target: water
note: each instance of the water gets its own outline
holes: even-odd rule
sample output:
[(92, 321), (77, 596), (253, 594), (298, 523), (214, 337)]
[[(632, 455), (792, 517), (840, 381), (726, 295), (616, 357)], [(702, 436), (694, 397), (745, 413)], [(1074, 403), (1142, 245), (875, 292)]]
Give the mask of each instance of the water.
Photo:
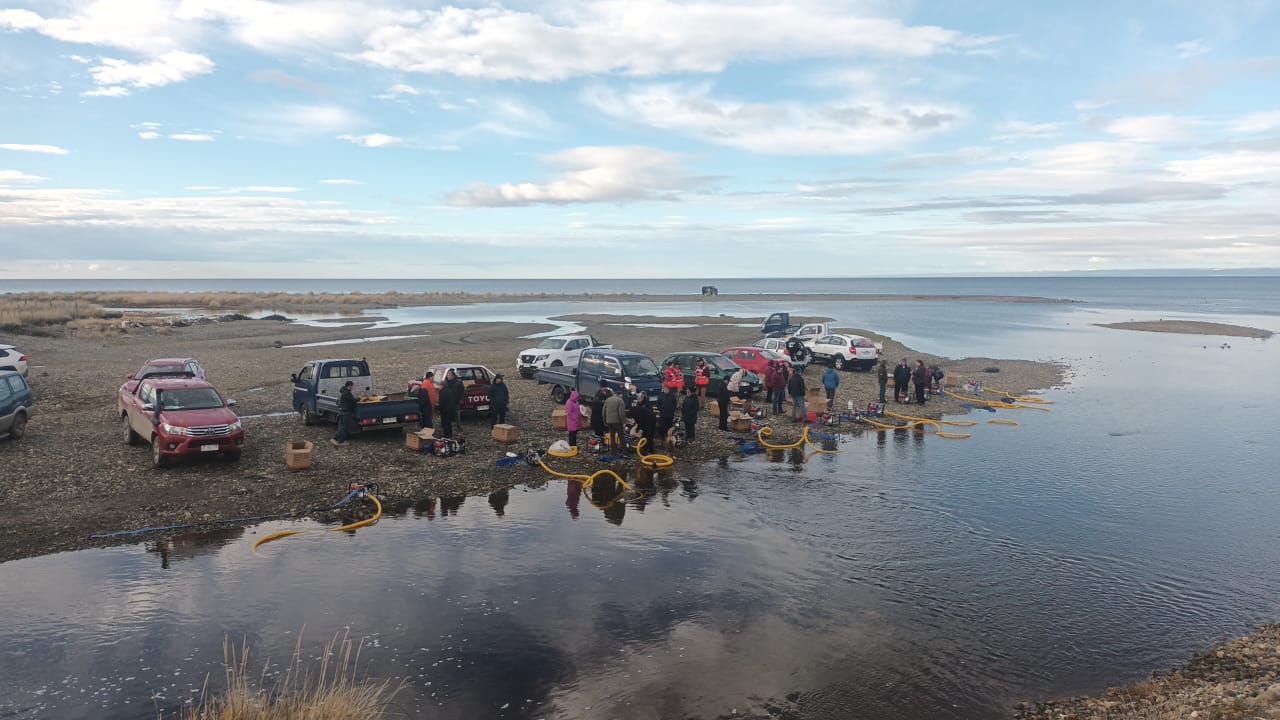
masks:
[[(223, 637), (249, 640), (257, 658), (285, 662), (303, 626), (310, 652), (339, 630), (367, 639), (361, 659), (370, 675), (406, 681), (396, 706), (406, 717), (605, 718), (691, 717), (924, 718), (1003, 718), (1018, 700), (1086, 692), (1137, 679), (1280, 615), (1280, 578), (1270, 571), (1280, 560), (1280, 489), (1275, 483), (1280, 354), (1274, 341), (1126, 332), (1092, 326), (1134, 313), (1089, 307), (968, 304), (949, 322), (887, 304), (849, 303), (832, 313), (849, 319), (881, 313), (897, 324), (872, 326), (948, 348), (958, 344), (992, 348), (991, 356), (1067, 358), (1075, 369), (1070, 386), (1047, 393), (1054, 409), (974, 413), (968, 419), (1012, 418), (1019, 427), (978, 424), (967, 441), (900, 433), (850, 434), (838, 455), (735, 458), (658, 477), (643, 505), (613, 505), (604, 511), (523, 465), (510, 472), (535, 483), (495, 497), (441, 498), (351, 535), (323, 532), (321, 526), (250, 553), (255, 538), (296, 524), (280, 523), (126, 547), (63, 554), (0, 564), (0, 603), (9, 621), (0, 628), (0, 718), (136, 718), (176, 707), (219, 670)], [(1276, 318), (1251, 308), (1248, 314), (1177, 315), (1275, 327)]]

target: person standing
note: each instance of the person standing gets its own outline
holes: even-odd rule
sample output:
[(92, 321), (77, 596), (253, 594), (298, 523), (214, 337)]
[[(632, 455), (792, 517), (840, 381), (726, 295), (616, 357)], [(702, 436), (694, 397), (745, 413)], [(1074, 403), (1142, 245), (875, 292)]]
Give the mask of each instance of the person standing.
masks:
[(433, 371), (428, 371), (419, 385), (417, 393), (420, 421), (420, 429), (433, 428), (433, 417), (437, 391), (434, 384), (434, 375)]
[(438, 408), (440, 412), (441, 432), (443, 438), (452, 438), (454, 434), (454, 427), (457, 415), (456, 407), (459, 402), (456, 395), (456, 384), (448, 381), (448, 375), (452, 375), (453, 371), (449, 370), (445, 381), (439, 389), (437, 394)]
[(455, 370), (451, 368), (447, 370), (445, 380), (445, 386), (450, 387), (452, 392), (453, 423), (460, 427), (461, 425), (461, 409), (465, 396), (465, 387), (463, 382), (457, 375)]
[(719, 415), (719, 429), (723, 431), (728, 431), (728, 410), (732, 393), (727, 382), (722, 379), (716, 392), (716, 400), (718, 405)]
[(583, 424), (579, 392), (576, 389), (571, 391), (565, 405), (565, 411), (566, 415), (565, 419), (566, 429), (568, 433), (568, 441), (570, 446), (577, 447), (577, 435)]
[(917, 360), (917, 364), (912, 375), (912, 379), (914, 383), (916, 402), (918, 404), (924, 404), (927, 384), (926, 370), (922, 360)]
[(882, 406), (886, 401), (886, 393), (888, 378), (888, 369), (885, 360), (881, 359), (877, 367), (877, 376), (879, 391), (879, 402)]
[(505, 424), (510, 400), (509, 388), (505, 383), (503, 373), (498, 373), (493, 376), (493, 381), (489, 387), (491, 427), (497, 424)]
[(710, 369), (703, 357), (698, 357), (695, 364), (694, 375), (694, 383), (699, 401), (700, 407), (705, 405), (706, 394), (710, 379)]
[(911, 377), (911, 371), (906, 358), (902, 358), (900, 362), (894, 369), (895, 402), (900, 403), (904, 402), (908, 399), (909, 385)]
[(623, 430), (626, 419), (626, 408), (622, 397), (607, 388), (602, 388), (605, 395), (602, 405), (602, 412), (607, 440), (615, 452), (622, 452), (625, 448), (623, 441)]
[(785, 348), (792, 361), (793, 371), (802, 374), (807, 364), (808, 349), (800, 339), (793, 337), (786, 341)]
[(828, 404), (828, 411), (835, 408), (834, 402), (835, 394), (841, 380), (839, 372), (832, 366), (828, 366), (824, 371), (821, 377), (821, 381), (825, 391)]
[(645, 441), (645, 447), (652, 451), (654, 444), (654, 438), (656, 422), (656, 418), (646, 393), (640, 391), (629, 413), (635, 421), (636, 427)]
[(805, 397), (806, 393), (806, 388), (803, 376), (801, 372), (797, 371), (790, 376), (787, 389), (792, 401), (791, 412), (791, 418), (793, 422), (805, 422), (808, 418), (808, 414)]
[(685, 383), (683, 371), (675, 360), (670, 360), (664, 370), (664, 378), (663, 387), (671, 389), (673, 394), (684, 388)]
[[(679, 406), (679, 398), (676, 390), (669, 386), (665, 386), (658, 399), (658, 422), (657, 435), (666, 441), (670, 431), (674, 426), (676, 412)], [(683, 387), (679, 390), (683, 393)]]
[(341, 389), (339, 395), (339, 412), (337, 430), (334, 438), (330, 438), (330, 443), (335, 446), (345, 445), (351, 435), (355, 420), (357, 405), (357, 401), (353, 393), (354, 382), (348, 379)]
[(744, 386), (744, 382), (747, 371), (743, 367), (739, 367), (729, 376), (728, 385), (730, 392), (740, 398), (746, 399), (746, 389)]
[(593, 435), (597, 437), (604, 437), (606, 430), (603, 411), (603, 403), (607, 396), (607, 390), (602, 384), (595, 394), (590, 400), (590, 424)]
[(778, 369), (774, 361), (770, 361), (767, 366), (764, 375), (764, 380), (766, 391), (766, 401), (773, 406), (773, 412), (776, 416), (780, 411), (780, 402), (776, 396), (776, 390), (778, 389), (779, 379)]
[(684, 396), (681, 408), (682, 421), (685, 431), (685, 435), (686, 441), (691, 443), (695, 439), (697, 419), (701, 405), (699, 397), (697, 394), (690, 393), (687, 388), (683, 392)]

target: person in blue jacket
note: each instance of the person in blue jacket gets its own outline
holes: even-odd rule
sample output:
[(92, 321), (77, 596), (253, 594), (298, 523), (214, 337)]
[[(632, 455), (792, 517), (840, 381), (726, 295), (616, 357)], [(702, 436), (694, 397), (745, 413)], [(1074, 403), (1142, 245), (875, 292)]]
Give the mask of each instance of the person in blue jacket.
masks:
[(826, 397), (828, 401), (828, 409), (833, 408), (835, 393), (840, 383), (840, 374), (834, 367), (828, 366), (822, 374), (821, 381), (826, 393)]
[(491, 426), (497, 424), (505, 424), (510, 399), (509, 390), (502, 373), (496, 373), (489, 387), (489, 393), (491, 409), (490, 415), (491, 421)]

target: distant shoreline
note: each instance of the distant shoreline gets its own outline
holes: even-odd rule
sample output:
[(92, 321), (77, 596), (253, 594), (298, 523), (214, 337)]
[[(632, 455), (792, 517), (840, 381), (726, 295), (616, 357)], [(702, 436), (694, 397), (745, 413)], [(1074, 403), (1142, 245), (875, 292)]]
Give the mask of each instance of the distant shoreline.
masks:
[(1100, 324), (1095, 325), (1106, 328), (1137, 331), (1200, 335), (1209, 335), (1266, 339), (1275, 335), (1272, 331), (1253, 327), (1222, 323), (1195, 321), (1169, 320), (1157, 320), (1155, 321), (1134, 321)]

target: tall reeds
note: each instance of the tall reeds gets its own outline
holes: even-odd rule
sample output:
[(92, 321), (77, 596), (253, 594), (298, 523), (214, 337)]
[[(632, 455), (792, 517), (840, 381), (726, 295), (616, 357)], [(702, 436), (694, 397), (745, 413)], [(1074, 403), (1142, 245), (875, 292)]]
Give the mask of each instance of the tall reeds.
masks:
[(305, 664), (302, 657), (302, 637), (300, 633), (292, 658), (283, 673), (269, 678), (270, 662), (264, 662), (260, 672), (255, 673), (250, 663), (250, 651), (247, 643), (236, 644), (224, 639), (225, 689), (212, 695), (206, 678), (201, 702), (183, 711), (179, 720), (375, 720), (385, 717), (390, 701), (399, 688), (386, 681), (376, 682), (357, 676), (361, 644), (352, 640), (344, 633), (331, 639), (324, 647), (320, 659)]

